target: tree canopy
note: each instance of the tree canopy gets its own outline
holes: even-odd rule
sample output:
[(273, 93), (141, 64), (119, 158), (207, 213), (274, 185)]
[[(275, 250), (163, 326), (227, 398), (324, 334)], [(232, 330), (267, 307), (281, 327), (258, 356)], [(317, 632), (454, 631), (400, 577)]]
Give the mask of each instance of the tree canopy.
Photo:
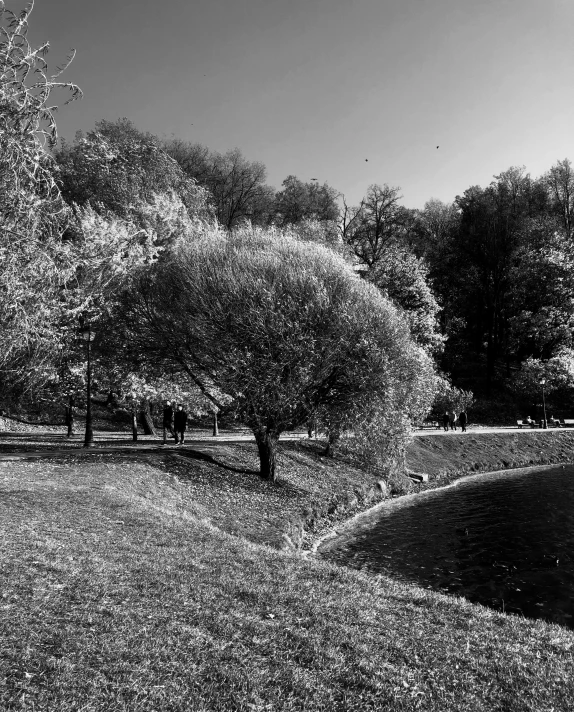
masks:
[(274, 190), (266, 184), (266, 169), (263, 163), (246, 159), (238, 148), (222, 153), (209, 151), (207, 147), (175, 139), (164, 142), (164, 149), (178, 164), (186, 175), (208, 190), (219, 222), (229, 230), (246, 221), (256, 224), (266, 224), (273, 207)]
[(391, 398), (402, 389), (417, 390), (423, 352), (412, 342), (408, 327), (397, 310), (376, 288), (357, 277), (345, 262), (331, 251), (312, 243), (303, 243), (275, 230), (243, 229), (228, 235), (215, 228), (193, 241), (181, 242), (169, 258), (141, 276), (126, 299), (122, 323), (133, 326), (129, 341), (136, 350), (144, 350), (156, 364), (175, 364), (213, 398), (214, 386), (232, 398), (236, 416), (253, 430), (259, 448), (262, 475), (273, 480), (275, 474), (274, 451), (280, 433), (305, 423), (321, 404), (344, 410), (362, 399)]

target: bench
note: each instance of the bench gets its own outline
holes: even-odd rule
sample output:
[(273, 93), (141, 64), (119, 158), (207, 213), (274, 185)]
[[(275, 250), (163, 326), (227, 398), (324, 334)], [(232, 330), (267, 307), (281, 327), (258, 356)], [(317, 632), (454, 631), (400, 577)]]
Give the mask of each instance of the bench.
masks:
[(525, 421), (521, 420), (517, 420), (517, 425), (520, 430), (523, 426), (526, 427), (530, 425), (531, 428), (536, 428), (540, 427), (538, 423), (536, 421), (532, 421), (528, 423)]
[[(561, 421), (557, 419), (547, 419), (547, 427), (574, 427), (574, 419), (566, 420)], [(521, 420), (517, 420), (517, 425), (520, 430), (521, 428), (530, 425), (531, 428), (543, 428), (543, 421), (533, 421), (529, 424), (526, 422)]]
[(416, 427), (418, 429), (440, 429), (441, 427), (440, 423), (437, 421), (425, 421), (417, 424)]

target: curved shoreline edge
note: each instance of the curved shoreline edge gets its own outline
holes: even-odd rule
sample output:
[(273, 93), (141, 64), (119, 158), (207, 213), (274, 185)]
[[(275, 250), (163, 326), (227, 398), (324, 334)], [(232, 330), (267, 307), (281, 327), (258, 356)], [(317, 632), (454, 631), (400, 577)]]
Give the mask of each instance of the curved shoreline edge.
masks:
[(463, 483), (480, 479), (486, 476), (498, 475), (503, 476), (516, 475), (522, 472), (526, 473), (533, 470), (542, 471), (564, 466), (566, 463), (552, 463), (554, 464), (534, 465), (530, 466), (496, 470), (464, 475), (459, 478), (438, 487), (433, 487), (420, 491), (406, 494), (393, 498), (385, 499), (370, 507), (355, 514), (351, 517), (333, 526), (327, 531), (314, 539), (309, 549), (304, 552), (307, 557), (319, 557), (321, 552), (319, 550), (322, 544), (352, 530), (362, 520), (381, 510), (393, 508), (407, 504), (435, 492), (444, 491), (458, 486)]

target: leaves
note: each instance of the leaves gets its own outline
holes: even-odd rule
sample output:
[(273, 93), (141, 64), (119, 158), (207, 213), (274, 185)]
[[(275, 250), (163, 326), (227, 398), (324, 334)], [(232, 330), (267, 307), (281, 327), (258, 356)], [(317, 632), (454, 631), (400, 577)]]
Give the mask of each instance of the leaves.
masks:
[(204, 392), (215, 387), (232, 399), (235, 415), (252, 429), (276, 434), (304, 423), (321, 405), (338, 412), (365, 408), (374, 398), (418, 413), (419, 375), (429, 374), (429, 359), (412, 342), (404, 319), (376, 288), (359, 279), (339, 256), (318, 245), (293, 239), (292, 235), (273, 229), (242, 228), (230, 234), (212, 227), (189, 241), (180, 241), (169, 255), (134, 283), (134, 292), (125, 295), (123, 322), (133, 351), (144, 355), (157, 368), (168, 366), (187, 374)]

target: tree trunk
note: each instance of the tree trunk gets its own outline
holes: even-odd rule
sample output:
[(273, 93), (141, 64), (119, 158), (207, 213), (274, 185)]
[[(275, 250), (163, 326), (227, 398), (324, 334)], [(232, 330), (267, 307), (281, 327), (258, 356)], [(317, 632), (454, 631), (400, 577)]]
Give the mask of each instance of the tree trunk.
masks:
[(137, 442), (138, 438), (137, 415), (137, 405), (134, 404), (132, 411), (132, 430), (133, 442)]
[(255, 435), (260, 461), (260, 473), (263, 479), (275, 482), (276, 478), (276, 448), (279, 437), (279, 433), (265, 431), (255, 431)]
[(69, 398), (69, 403), (66, 409), (65, 422), (67, 426), (67, 437), (72, 437), (74, 433), (73, 429), (74, 427), (74, 414), (73, 410), (74, 406), (74, 399), (71, 395)]
[(151, 413), (150, 404), (149, 400), (145, 399), (144, 406), (141, 416), (141, 420), (145, 435), (150, 435), (157, 436)]
[(213, 437), (217, 437), (219, 434), (218, 420), (218, 416), (216, 412), (214, 412), (213, 415), (213, 431), (212, 433)]
[(486, 363), (486, 395), (490, 397), (495, 374), (495, 368), (496, 348), (494, 328), (494, 317), (493, 308), (489, 307), (487, 316), (488, 320), (487, 344)]
[(339, 428), (333, 428), (328, 431), (327, 444), (324, 453), (325, 456), (332, 457), (334, 452), (334, 449), (339, 439), (341, 434)]

